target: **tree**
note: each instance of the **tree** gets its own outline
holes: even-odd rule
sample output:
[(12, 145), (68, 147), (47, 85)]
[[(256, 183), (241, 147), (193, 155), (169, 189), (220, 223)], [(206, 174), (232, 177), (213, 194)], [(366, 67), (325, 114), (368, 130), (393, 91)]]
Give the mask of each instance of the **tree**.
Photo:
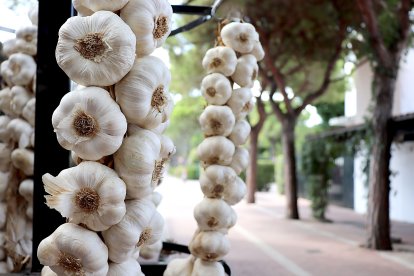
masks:
[[(297, 177), (295, 145), (295, 129), (299, 116), (306, 107), (327, 92), (334, 79), (335, 68), (347, 50), (345, 42), (349, 34), (347, 14), (344, 10), (346, 0), (329, 1), (320, 0), (302, 1), (298, 0), (290, 1), (279, 0), (275, 1), (267, 0), (247, 0), (247, 4), (250, 8), (246, 9), (248, 17), (257, 28), (266, 54), (261, 69), (263, 77), (277, 89), (271, 91), (270, 100), (273, 112), (281, 124), (282, 128), (282, 145), (284, 160), (285, 191), (287, 200), (287, 217), (291, 219), (299, 219), (299, 214), (297, 206)], [(276, 101), (276, 96), (282, 96), (283, 102)]]
[(374, 75), (372, 83), (373, 107), (371, 122), (373, 134), (373, 140), (369, 173), (368, 223), (367, 246), (373, 249), (388, 250), (392, 249), (390, 234), (389, 201), (390, 181), (390, 171), (389, 167), (391, 155), (390, 151), (393, 137), (390, 127), (394, 92), (401, 56), (409, 41), (411, 29), (409, 14), (413, 7), (413, 2), (409, 0), (385, 0), (381, 1), (365, 0), (356, 0), (359, 9), (366, 27), (362, 32), (367, 52), (365, 53), (370, 59)]

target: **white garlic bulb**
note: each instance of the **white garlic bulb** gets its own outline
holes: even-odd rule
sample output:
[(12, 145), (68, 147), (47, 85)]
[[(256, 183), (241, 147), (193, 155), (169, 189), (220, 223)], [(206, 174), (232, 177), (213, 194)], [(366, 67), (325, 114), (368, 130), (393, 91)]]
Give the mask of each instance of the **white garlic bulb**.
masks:
[(152, 56), (147, 56), (136, 60), (132, 69), (120, 82), (115, 85), (115, 89), (116, 99), (126, 117), (128, 122), (135, 124), (143, 128), (150, 129), (156, 128), (162, 123), (168, 120), (173, 108), (173, 101), (168, 91), (169, 84), (171, 79), (170, 72), (163, 62), (159, 58)]
[(130, 0), (126, 6), (122, 10), (121, 8), (120, 16), (132, 29), (136, 36), (136, 50), (138, 57), (146, 56), (153, 52), (157, 48), (161, 46), (169, 35), (171, 31), (171, 26), (172, 8), (167, 0)]
[(151, 200), (155, 206), (156, 207), (161, 203), (162, 199), (162, 195), (158, 192), (153, 192), (150, 196)]
[(232, 48), (221, 46), (217, 46), (219, 47), (212, 48), (207, 51), (202, 61), (202, 66), (206, 69), (208, 73), (220, 73), (226, 76), (231, 76), (235, 71), (237, 63), (237, 58), (236, 54)]
[(169, 137), (164, 135), (161, 135), (159, 136), (161, 145), (160, 153), (160, 157), (168, 160), (176, 152), (176, 148), (173, 142)]
[(265, 53), (263, 49), (262, 44), (261, 45), (260, 41), (256, 41), (252, 51), (249, 53), (251, 54), (255, 57), (257, 61), (260, 61), (264, 59)]
[(143, 245), (139, 252), (139, 256), (145, 259), (153, 259), (158, 257), (162, 249), (163, 244), (161, 240), (160, 240), (155, 243), (151, 245)]
[(234, 218), (236, 215), (234, 210), (226, 203), (220, 199), (208, 198), (204, 198), (194, 209), (194, 216), (197, 222), (198, 226), (201, 231), (222, 231), (227, 232), (227, 228), (234, 226)]
[(16, 45), (15, 47), (16, 39), (8, 39), (10, 40), (6, 40), (3, 44), (3, 52), (4, 56), (8, 57), (13, 54), (17, 52)]
[(7, 126), (9, 123), (11, 119), (9, 116), (5, 115), (0, 115), (0, 141), (3, 142), (8, 142), (10, 138), (10, 135), (8, 129), (7, 131)]
[(16, 45), (15, 43), (16, 49), (16, 51), (22, 53), (32, 56), (35, 56), (37, 53), (37, 44), (32, 43), (28, 42), (23, 39), (16, 39)]
[(259, 37), (253, 25), (249, 23), (231, 22), (223, 27), (221, 31), (221, 37), (225, 45), (230, 47), (234, 49), (234, 50), (243, 54), (248, 53), (252, 51), (256, 41), (258, 41)]
[(151, 131), (159, 135), (163, 134), (168, 127), (170, 123), (170, 121), (168, 120), (163, 123), (161, 123), (158, 127), (151, 129)]
[(58, 276), (57, 274), (50, 269), (50, 267), (46, 266), (44, 266), (41, 271), (41, 276)]
[(38, 25), (38, 2), (35, 2), (31, 7), (28, 13), (28, 16), (33, 25)]
[(151, 194), (156, 186), (157, 186), (163, 171), (164, 162), (160, 156), (161, 145), (158, 135), (150, 131), (136, 127), (136, 128), (133, 134), (125, 138), (119, 150), (114, 155), (114, 168), (127, 185), (127, 198), (141, 198)]
[(29, 43), (33, 43), (35, 46), (37, 43), (37, 39), (38, 29), (36, 25), (30, 25), (32, 26), (27, 26), (20, 28), (16, 31), (16, 38), (21, 39)]
[(132, 67), (135, 56), (135, 37), (130, 28), (117, 15), (112, 12), (106, 11), (99, 11), (88, 17), (83, 17), (77, 16), (69, 18), (62, 26), (59, 31), (59, 38), (56, 50), (56, 59), (58, 64), (67, 75), (75, 82), (86, 86), (109, 86), (114, 84), (126, 75)]
[(245, 144), (250, 134), (251, 128), (250, 124), (245, 120), (238, 120), (235, 125), (230, 135), (229, 134), (229, 139), (237, 146)]
[(236, 117), (236, 119), (244, 119), (254, 106), (252, 99), (253, 96), (251, 90), (248, 88), (239, 88), (234, 90), (227, 104), (232, 110)]
[(18, 149), (13, 150), (12, 154), (11, 155), (11, 159), (13, 166), (22, 171), (27, 176), (31, 176), (33, 175), (34, 165), (34, 152), (31, 150), (18, 148)]
[(109, 259), (114, 262), (121, 263), (132, 257), (137, 247), (140, 247), (145, 244), (151, 245), (161, 239), (164, 225), (164, 221), (161, 215), (157, 212), (153, 203), (148, 199), (142, 199), (140, 200), (130, 200), (126, 201), (126, 213), (123, 219), (117, 224), (102, 233), (105, 243), (108, 247), (109, 251)]
[(105, 156), (113, 154), (121, 145), (127, 126), (125, 117), (118, 106), (106, 90), (98, 87), (88, 87), (80, 90), (76, 90), (66, 94), (62, 99), (59, 105), (54, 112), (52, 118), (52, 123), (56, 133), (59, 144), (65, 149), (75, 151), (80, 158), (88, 160), (97, 160)]
[(10, 104), (12, 99), (11, 89), (7, 87), (1, 90), (0, 91), (0, 110), (5, 114), (14, 117), (18, 115), (13, 112), (13, 111)]
[(206, 197), (213, 198), (222, 198), (224, 194), (228, 194), (227, 190), (233, 186), (237, 176), (233, 169), (229, 167), (225, 166), (216, 165), (212, 165), (207, 167), (200, 177), (200, 181), (201, 189)]
[(213, 164), (226, 165), (230, 164), (235, 150), (235, 146), (231, 141), (224, 137), (220, 136), (212, 136), (204, 139), (197, 149), (197, 154), (201, 162), (203, 167), (207, 167)]
[(246, 193), (247, 189), (246, 190), (246, 185), (243, 180), (239, 177), (237, 177), (235, 182), (233, 182), (231, 186), (230, 184), (228, 188), (223, 191), (223, 200), (227, 202), (230, 205), (234, 205), (240, 202), (244, 197)]
[(109, 266), (109, 270), (107, 276), (129, 276), (127, 275), (134, 276), (146, 276), (142, 273), (141, 268), (137, 260), (131, 258), (124, 262), (120, 264), (116, 263), (110, 263)]
[(231, 109), (227, 106), (220, 106), (208, 105), (204, 110), (200, 116), (199, 121), (202, 131), (206, 137), (213, 136), (228, 136), (232, 131), (235, 125), (235, 118)]
[(0, 143), (0, 171), (6, 172), (10, 170), (11, 158), (12, 148), (6, 143)]
[[(4, 172), (0, 171), (0, 201), (3, 201), (5, 199), (6, 193), (8, 187), (9, 181), (9, 172)], [(0, 259), (1, 261), (1, 257)]]
[(238, 175), (247, 168), (249, 161), (249, 153), (247, 149), (237, 146), (231, 162), (230, 167), (233, 168), (237, 175)]
[(229, 252), (230, 248), (230, 244), (224, 233), (216, 231), (197, 231), (194, 236), (189, 245), (189, 248), (192, 255), (206, 261), (217, 261), (221, 259)]
[(222, 264), (218, 262), (215, 262), (205, 261), (201, 259), (196, 259), (194, 263), (193, 270), (191, 276), (204, 276), (208, 275), (215, 276), (224, 276), (226, 275)]
[(34, 183), (32, 179), (25, 179), (20, 183), (18, 191), (21, 196), (25, 198), (25, 199), (28, 203), (28, 206), (26, 211), (26, 215), (31, 219), (33, 218), (33, 195)]
[(110, 0), (74, 0), (73, 3), (75, 9), (78, 10), (79, 6), (82, 6), (82, 8), (86, 8), (94, 12), (102, 10), (111, 11), (117, 11), (124, 7), (128, 1), (129, 0), (120, 0), (116, 1)]
[(93, 14), (95, 12), (90, 9), (89, 9), (82, 5), (83, 0), (72, 0), (73, 7), (75, 8), (78, 13), (78, 15), (83, 17), (85, 16), (89, 16)]
[(203, 78), (201, 85), (201, 92), (203, 96), (206, 100), (208, 104), (213, 105), (223, 105), (227, 102), (230, 97), (232, 93), (232, 88), (229, 79), (223, 75), (219, 73), (212, 73)]
[(88, 230), (80, 226), (70, 223), (65, 223), (57, 228), (51, 235), (43, 240), (39, 245), (37, 251), (38, 258), (41, 264), (48, 266), (58, 275), (69, 275), (102, 276), (106, 276), (108, 271), (108, 249), (99, 237), (97, 233)]
[(42, 180), (44, 184), (45, 191), (50, 194), (46, 196), (47, 205), (51, 208), (55, 209), (60, 212), (63, 217), (69, 218), (70, 222), (77, 223), (83, 223), (90, 229), (96, 231), (102, 231), (120, 222), (125, 214), (126, 210), (124, 201), (126, 192), (126, 188), (125, 184), (112, 169), (96, 162), (84, 161), (77, 166), (61, 171), (58, 176), (54, 177), (49, 174), (43, 175)]
[(28, 101), (24, 107), (22, 111), (22, 117), (27, 121), (28, 121), (31, 126), (34, 126), (35, 124), (35, 112), (36, 100), (34, 97)]
[(257, 77), (259, 70), (256, 58), (252, 55), (251, 54), (247, 54), (242, 56), (238, 59), (236, 69), (234, 73), (231, 77), (233, 81), (239, 85), (241, 87), (249, 87), (249, 88), (253, 87), (254, 83), (254, 82), (257, 78)]
[(34, 60), (31, 56), (21, 53), (15, 53), (10, 56), (8, 62), (7, 67), (5, 73), (12, 83), (16, 85), (23, 85), (21, 86), (27, 85), (31, 82), (36, 72), (36, 64)]
[(192, 274), (195, 259), (193, 256), (189, 256), (185, 258), (177, 258), (170, 261), (163, 275), (164, 276), (191, 276)]
[(28, 101), (33, 98), (33, 97), (32, 93), (23, 87), (21, 86), (15, 86), (11, 88), (11, 96), (10, 107), (14, 114), (21, 115), (24, 108)]

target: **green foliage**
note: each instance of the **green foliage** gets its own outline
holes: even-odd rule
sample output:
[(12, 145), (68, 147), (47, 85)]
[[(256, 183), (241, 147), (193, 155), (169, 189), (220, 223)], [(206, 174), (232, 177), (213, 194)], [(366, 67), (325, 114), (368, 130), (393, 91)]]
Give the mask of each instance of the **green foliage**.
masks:
[(198, 180), (200, 175), (200, 168), (198, 164), (192, 163), (187, 165), (170, 166), (168, 172), (172, 175), (176, 177), (181, 178), (184, 180)]
[(187, 165), (187, 179), (194, 180), (195, 180), (199, 179), (200, 173), (200, 166), (197, 164), (192, 163), (192, 164)]
[[(268, 185), (275, 182), (275, 166), (273, 160), (258, 159), (257, 162), (256, 187), (257, 191), (265, 191), (269, 190), (270, 186)], [(245, 182), (246, 180), (246, 172), (242, 172), (240, 176)]]
[(315, 106), (317, 109), (318, 113), (321, 117), (323, 121), (323, 126), (328, 126), (329, 120), (332, 118), (342, 116), (344, 115), (344, 101), (339, 101), (337, 102), (331, 103), (327, 103), (323, 102), (315, 104)]

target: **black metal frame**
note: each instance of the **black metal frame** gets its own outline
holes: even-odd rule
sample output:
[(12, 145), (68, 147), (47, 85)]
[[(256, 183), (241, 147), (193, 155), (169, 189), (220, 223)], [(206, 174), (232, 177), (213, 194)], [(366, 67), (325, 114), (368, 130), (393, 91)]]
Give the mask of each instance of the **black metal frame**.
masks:
[[(40, 242), (65, 221), (57, 212), (48, 208), (44, 202), (45, 192), (43, 188), (42, 175), (46, 173), (56, 175), (62, 170), (69, 167), (69, 153), (58, 145), (51, 123), (52, 113), (59, 103), (64, 94), (71, 90), (68, 77), (58, 66), (55, 59), (55, 48), (57, 43), (59, 27), (73, 14), (71, 0), (41, 0), (39, 4), (38, 44), (37, 65), (38, 63), (37, 78), (35, 132), (35, 154), (34, 177), (33, 222), (33, 251), (32, 272), (40, 272), (42, 266), (37, 258), (37, 249)], [(215, 11), (222, 0), (218, 0), (212, 7), (200, 6), (187, 6), (173, 5), (173, 13), (202, 15), (198, 19), (173, 31), (171, 35), (190, 30), (214, 17)], [(230, 269), (225, 264), (226, 271), (230, 274)], [(158, 269), (163, 269), (158, 264)]]

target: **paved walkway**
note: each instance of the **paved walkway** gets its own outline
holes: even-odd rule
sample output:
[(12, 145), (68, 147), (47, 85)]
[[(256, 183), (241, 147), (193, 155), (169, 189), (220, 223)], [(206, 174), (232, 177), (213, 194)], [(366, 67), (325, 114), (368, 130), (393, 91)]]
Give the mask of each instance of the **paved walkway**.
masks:
[[(235, 206), (239, 218), (236, 227), (230, 230), (229, 237), (232, 247), (230, 254), (225, 258), (232, 270), (232, 275), (241, 276), (324, 275), (342, 275), (346, 276), (363, 275), (414, 275), (414, 224), (393, 223), (392, 236), (402, 238), (403, 244), (396, 246), (397, 250), (390, 252), (375, 252), (360, 247), (364, 240), (365, 231), (364, 218), (348, 209), (332, 206), (328, 210), (327, 217), (333, 220), (333, 223), (318, 223), (310, 218), (309, 202), (305, 200), (299, 200), (302, 221), (292, 221), (284, 219), (284, 198), (271, 193), (257, 193), (257, 204), (251, 205), (242, 202)], [(159, 188), (159, 192), (165, 195), (159, 209), (166, 219), (170, 238), (179, 243), (188, 244), (196, 227), (195, 221), (192, 214), (194, 206), (203, 198), (197, 181), (188, 181), (184, 182), (176, 178), (166, 177), (164, 182)]]

